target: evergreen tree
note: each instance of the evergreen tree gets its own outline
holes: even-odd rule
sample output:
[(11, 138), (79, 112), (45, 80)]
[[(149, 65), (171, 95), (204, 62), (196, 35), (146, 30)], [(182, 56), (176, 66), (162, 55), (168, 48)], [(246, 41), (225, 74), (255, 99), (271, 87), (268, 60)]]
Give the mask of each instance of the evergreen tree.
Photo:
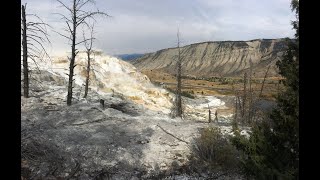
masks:
[(277, 107), (272, 112), (267, 120), (252, 127), (252, 131), (248, 140), (237, 132), (236, 131), (236, 136), (232, 138), (232, 142), (237, 148), (243, 152), (242, 163), (242, 167), (246, 175), (254, 177), (257, 179), (298, 179), (299, 173), (299, 0), (292, 0), (291, 4), (292, 10), (295, 12), (297, 20), (292, 22), (293, 27), (296, 31), (295, 40), (287, 39), (288, 44), (288, 48), (282, 59), (276, 63), (284, 80), (280, 82), (285, 86), (285, 90), (277, 95)]

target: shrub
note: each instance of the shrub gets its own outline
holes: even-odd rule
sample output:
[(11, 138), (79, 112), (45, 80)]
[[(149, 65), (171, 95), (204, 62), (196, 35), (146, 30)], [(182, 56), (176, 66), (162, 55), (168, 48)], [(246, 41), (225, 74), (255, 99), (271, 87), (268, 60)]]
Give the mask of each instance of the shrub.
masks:
[(181, 95), (185, 97), (187, 97), (193, 99), (196, 97), (191, 94), (193, 91), (191, 93), (187, 91), (182, 91)]
[(219, 169), (223, 169), (232, 170), (238, 167), (238, 152), (234, 146), (230, 143), (228, 139), (223, 136), (219, 128), (215, 127), (208, 127), (210, 128), (203, 129), (199, 138), (196, 138), (193, 146), (192, 147), (191, 152), (190, 161), (199, 168), (206, 169), (212, 171)]

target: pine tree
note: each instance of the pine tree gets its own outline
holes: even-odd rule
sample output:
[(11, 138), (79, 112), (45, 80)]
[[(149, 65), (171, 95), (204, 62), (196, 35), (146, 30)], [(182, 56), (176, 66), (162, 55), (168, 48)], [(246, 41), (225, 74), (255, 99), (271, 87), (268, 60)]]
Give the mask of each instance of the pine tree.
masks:
[(291, 5), (293, 11), (295, 11), (297, 20), (292, 22), (293, 27), (296, 31), (295, 40), (286, 39), (288, 43), (288, 48), (281, 60), (277, 62), (280, 73), (284, 78), (282, 82), (286, 89), (277, 96), (277, 107), (272, 112), (267, 120), (253, 127), (249, 139), (246, 139), (237, 132), (235, 137), (232, 140), (233, 144), (240, 150), (243, 152), (242, 163), (244, 172), (249, 176), (253, 176), (257, 179), (298, 179), (299, 173), (299, 19), (299, 0), (292, 0)]

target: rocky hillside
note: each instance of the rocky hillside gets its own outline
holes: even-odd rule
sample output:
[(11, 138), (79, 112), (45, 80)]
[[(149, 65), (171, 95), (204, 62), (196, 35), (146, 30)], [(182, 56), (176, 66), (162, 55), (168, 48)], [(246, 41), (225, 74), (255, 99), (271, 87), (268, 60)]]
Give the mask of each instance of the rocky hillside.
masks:
[(117, 57), (125, 61), (130, 61), (141, 57), (145, 54), (140, 54), (134, 53), (136, 54), (124, 54), (114, 55)]
[[(276, 65), (276, 61), (281, 57), (286, 47), (286, 43), (284, 39), (255, 39), (257, 40), (245, 41), (228, 41), (206, 42), (188, 45), (181, 48), (183, 75), (187, 75), (201, 77), (220, 76), (229, 77), (233, 77), (241, 75), (250, 69), (251, 64), (253, 68), (253, 72), (255, 72), (255, 77), (263, 77), (268, 66), (271, 65), (269, 73), (270, 76), (278, 76)], [(144, 56), (133, 61), (132, 64), (140, 70), (146, 70), (159, 69), (172, 74), (175, 74), (175, 66), (177, 61), (178, 53), (177, 48), (170, 48), (158, 51), (154, 53), (145, 54)]]
[[(21, 179), (149, 179), (196, 179), (208, 179), (208, 177), (217, 177), (213, 179), (240, 179), (239, 175), (219, 170), (215, 173), (204, 173), (190, 170), (188, 166), (188, 158), (190, 154), (190, 148), (195, 138), (199, 136), (199, 130), (211, 126), (219, 125), (223, 134), (231, 134), (230, 114), (219, 113), (219, 123), (207, 123), (208, 107), (213, 111), (229, 109), (228, 104), (235, 98), (231, 97), (201, 97), (194, 99), (182, 98), (185, 105), (185, 118), (171, 118), (168, 114), (171, 105), (171, 94), (160, 87), (155, 87), (146, 76), (139, 72), (130, 64), (108, 55), (96, 54), (92, 65), (93, 70), (90, 85), (90, 89), (87, 98), (82, 98), (83, 90), (85, 63), (85, 54), (79, 53), (76, 59), (74, 93), (72, 106), (66, 106), (68, 64), (67, 55), (52, 58), (51, 62), (38, 62), (40, 73), (36, 73), (35, 66), (31, 68), (32, 75), (29, 98), (21, 97)], [(105, 106), (101, 107), (99, 103), (100, 98), (105, 99)], [(241, 134), (247, 134), (245, 128)]]
[[(147, 76), (141, 73), (131, 64), (111, 56), (102, 54), (102, 52), (96, 52), (92, 61), (92, 70), (90, 74), (90, 82), (89, 93), (93, 91), (98, 92), (101, 99), (107, 95), (119, 95), (136, 103), (140, 104), (149, 109), (160, 111), (168, 113), (170, 112), (168, 107), (171, 107), (172, 98), (167, 91), (153, 85)], [(67, 84), (68, 76), (67, 77), (69, 62), (67, 58), (67, 54), (59, 56), (53, 57), (51, 62), (38, 62), (40, 69), (51, 74), (51, 77), (58, 76), (56, 77), (61, 77), (66, 80), (60, 84), (63, 85), (67, 88)], [(79, 91), (74, 91), (74, 97), (79, 98), (83, 96), (86, 73), (87, 58), (85, 52), (80, 52), (76, 58), (75, 77), (75, 84), (80, 87)]]

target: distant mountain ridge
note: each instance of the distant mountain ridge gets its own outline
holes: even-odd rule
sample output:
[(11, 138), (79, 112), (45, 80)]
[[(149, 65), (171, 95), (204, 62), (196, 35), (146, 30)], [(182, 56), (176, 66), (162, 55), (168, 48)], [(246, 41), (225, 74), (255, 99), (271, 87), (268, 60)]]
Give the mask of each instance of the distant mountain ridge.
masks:
[[(276, 61), (280, 59), (286, 48), (287, 44), (285, 39), (253, 39), (255, 40), (243, 41), (211, 41), (192, 44), (181, 47), (181, 52), (183, 75), (187, 75), (201, 77), (219, 76), (228, 77), (233, 77), (242, 76), (245, 72), (249, 72), (251, 64), (253, 73), (255, 73), (255, 77), (263, 77), (268, 66), (270, 65), (271, 67), (268, 74), (270, 76), (278, 76), (278, 70), (276, 66)], [(178, 54), (177, 48), (166, 48), (153, 53), (148, 53), (141, 57), (130, 62), (140, 70), (146, 70), (159, 69), (171, 74), (175, 74), (175, 70)]]
[(128, 61), (133, 60), (137, 58), (141, 57), (145, 54), (133, 53), (135, 54), (124, 54), (114, 55), (117, 57), (123, 60)]

